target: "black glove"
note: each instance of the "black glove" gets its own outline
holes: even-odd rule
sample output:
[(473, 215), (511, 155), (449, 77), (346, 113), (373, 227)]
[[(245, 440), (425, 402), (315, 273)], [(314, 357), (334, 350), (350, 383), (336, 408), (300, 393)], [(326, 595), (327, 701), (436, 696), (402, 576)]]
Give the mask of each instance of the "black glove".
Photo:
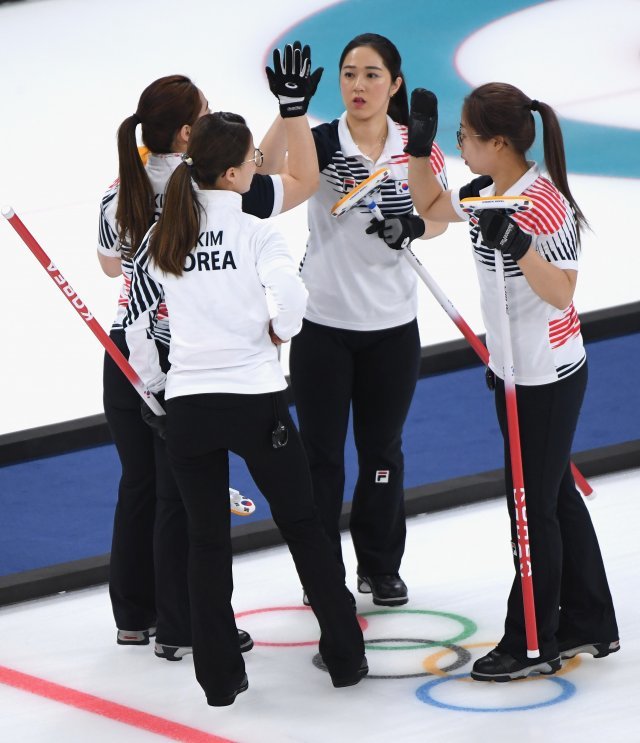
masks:
[(411, 96), (408, 129), (408, 139), (407, 144), (404, 148), (404, 152), (415, 157), (426, 157), (430, 156), (437, 129), (438, 116), (437, 107), (437, 98), (433, 92), (421, 88), (413, 89)]
[[(141, 405), (141, 414), (144, 421), (163, 441), (166, 437), (166, 415), (159, 416), (154, 413), (143, 399)], [(164, 391), (154, 393), (154, 396), (163, 408), (165, 408), (165, 398)]]
[(302, 116), (306, 114), (309, 102), (316, 90), (324, 69), (320, 67), (311, 74), (311, 58), (310, 47), (306, 44), (303, 49), (297, 40), (293, 45), (287, 44), (284, 49), (284, 60), (279, 49), (273, 49), (273, 71), (270, 67), (265, 68), (271, 92), (278, 98), (280, 105), (280, 113), (283, 118)]
[(400, 250), (408, 246), (413, 240), (422, 236), (425, 231), (425, 223), (418, 215), (410, 214), (385, 218), (382, 222), (376, 219), (371, 220), (370, 226), (366, 230), (367, 235), (377, 233), (379, 237), (383, 239), (389, 247), (395, 250)]
[(532, 236), (524, 232), (515, 221), (500, 210), (490, 209), (485, 209), (480, 214), (478, 219), (483, 241), (487, 247), (497, 250), (501, 250), (503, 254), (508, 253), (514, 261), (520, 260), (529, 249), (532, 243)]

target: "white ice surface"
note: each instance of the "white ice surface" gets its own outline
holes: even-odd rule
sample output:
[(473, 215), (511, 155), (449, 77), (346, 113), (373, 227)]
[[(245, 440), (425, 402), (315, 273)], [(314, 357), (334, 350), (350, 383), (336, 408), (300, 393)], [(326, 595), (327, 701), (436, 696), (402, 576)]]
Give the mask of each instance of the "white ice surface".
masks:
[[(572, 697), (554, 705), (521, 711), (481, 712), (439, 708), (418, 700), (416, 689), (434, 678), (366, 679), (357, 686), (336, 691), (326, 674), (312, 666), (313, 646), (291, 647), (260, 646), (259, 642), (314, 642), (319, 634), (310, 610), (300, 610), (301, 591), (287, 548), (280, 547), (236, 557), (234, 607), (237, 613), (274, 607), (296, 607), (288, 610), (247, 615), (237, 622), (256, 639), (256, 647), (245, 656), (250, 686), (231, 708), (210, 709), (194, 677), (192, 657), (173, 664), (155, 658), (151, 647), (117, 647), (106, 587), (99, 587), (0, 609), (0, 665), (134, 708), (239, 743), (387, 743), (391, 739), (404, 742), (490, 743), (633, 743), (637, 741), (640, 641), (637, 567), (640, 556), (636, 533), (640, 517), (640, 469), (593, 479), (599, 496), (588, 505), (600, 538), (620, 628), (622, 651), (599, 661), (586, 655), (559, 677), (576, 687)], [(506, 598), (512, 574), (506, 507), (500, 499), (466, 507), (410, 519), (402, 574), (410, 588), (410, 602), (404, 609), (457, 614), (477, 624), (477, 630), (459, 644), (468, 646), (474, 660), (500, 638)], [(104, 743), (161, 740), (160, 736), (0, 684), (0, 740), (7, 743)], [(546, 678), (497, 685), (472, 682), (467, 679), (445, 681), (433, 690), (435, 700), (455, 707), (500, 708), (538, 704), (563, 692), (556, 681)], [(441, 640), (462, 630), (459, 621), (435, 615), (385, 611), (370, 617), (364, 639), (404, 638)], [(381, 650), (372, 645), (367, 653), (372, 675), (398, 675), (424, 672), (423, 663), (443, 649)], [(349, 587), (355, 591), (355, 565), (349, 537), (343, 539)], [(376, 609), (367, 596), (357, 595), (360, 615)], [(443, 655), (437, 662), (441, 668), (454, 661), (453, 654)], [(469, 663), (454, 672), (468, 674)]]

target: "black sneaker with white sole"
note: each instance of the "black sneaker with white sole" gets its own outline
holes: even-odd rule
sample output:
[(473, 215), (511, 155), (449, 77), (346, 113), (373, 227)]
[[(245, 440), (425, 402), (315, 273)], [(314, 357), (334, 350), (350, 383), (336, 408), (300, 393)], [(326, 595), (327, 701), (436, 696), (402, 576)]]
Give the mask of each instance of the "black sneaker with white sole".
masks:
[(572, 658), (581, 653), (590, 654), (595, 658), (602, 658), (607, 656), (620, 650), (620, 643), (618, 639), (610, 642), (581, 642), (571, 639), (559, 642), (560, 657), (565, 660)]
[[(156, 642), (154, 652), (157, 657), (171, 661), (178, 661), (187, 655), (192, 654), (193, 650), (191, 646), (178, 646), (166, 645)], [(240, 647), (242, 653), (250, 651), (254, 645), (252, 638), (246, 631), (238, 629), (238, 636)]]
[(559, 656), (548, 660), (539, 660), (529, 659), (521, 661), (495, 647), (491, 652), (476, 661), (473, 665), (470, 675), (474, 680), (504, 682), (525, 678), (535, 674), (552, 675), (561, 669), (561, 661)]
[(373, 603), (377, 605), (386, 606), (397, 606), (406, 604), (408, 601), (408, 591), (406, 585), (397, 572), (396, 574), (386, 574), (366, 576), (358, 574), (357, 579), (357, 588), (360, 593), (368, 594), (372, 594)]

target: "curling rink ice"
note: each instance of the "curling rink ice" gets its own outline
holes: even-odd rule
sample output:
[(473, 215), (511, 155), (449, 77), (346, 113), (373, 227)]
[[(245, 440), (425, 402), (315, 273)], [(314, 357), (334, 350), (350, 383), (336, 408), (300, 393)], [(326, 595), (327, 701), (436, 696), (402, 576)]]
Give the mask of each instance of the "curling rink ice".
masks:
[[(251, 633), (257, 645), (245, 657), (250, 686), (230, 708), (209, 708), (194, 677), (192, 656), (173, 663), (155, 658), (151, 647), (117, 646), (106, 586), (1, 608), (0, 701), (0, 739), (5, 743), (98, 743), (176, 740), (192, 743), (401, 743), (514, 743), (635, 743), (640, 740), (638, 709), (640, 654), (640, 630), (638, 625), (637, 526), (640, 521), (640, 469), (592, 479), (598, 495), (588, 506), (599, 535), (620, 627), (621, 651), (602, 660), (583, 655), (567, 663), (558, 675), (502, 684), (472, 682), (468, 675), (472, 661), (489, 650), (500, 637), (512, 568), (506, 508), (501, 499), (410, 519), (402, 573), (409, 587), (410, 603), (396, 610), (376, 608), (368, 597), (356, 593), (358, 612), (363, 624), (371, 675), (355, 687), (334, 690), (326, 673), (311, 664), (319, 632), (311, 611), (301, 605), (301, 592), (290, 556), (284, 546), (236, 557), (234, 564), (234, 604), (239, 626)], [(355, 591), (355, 562), (349, 538), (343, 540), (349, 588)]]
[[(119, 283), (101, 274), (96, 257), (98, 206), (105, 190), (117, 175), (116, 128), (133, 111), (143, 88), (157, 77), (178, 72), (189, 75), (208, 97), (212, 109), (236, 111), (245, 115), (258, 143), (278, 110), (262, 72), (276, 42), (298, 39), (312, 44), (313, 63), (326, 69), (310, 111), (312, 124), (339, 116), (337, 56), (349, 38), (369, 30), (390, 36), (402, 52), (408, 87), (433, 87), (442, 104), (438, 143), (445, 149), (450, 185), (459, 187), (472, 177), (454, 149), (461, 98), (474, 86), (492, 80), (507, 80), (556, 108), (577, 155), (569, 159), (570, 185), (593, 230), (585, 234), (575, 306), (582, 313), (638, 301), (640, 268), (637, 219), (640, 196), (640, 2), (634, 0), (469, 1), (307, 0), (233, 0), (30, 0), (0, 4), (0, 66), (2, 70), (0, 206), (11, 205), (106, 330), (115, 312)], [(310, 610), (303, 607), (297, 578), (285, 547), (236, 557), (234, 606), (240, 626), (252, 634), (257, 646), (245, 656), (250, 686), (230, 708), (210, 709), (194, 677), (191, 656), (176, 664), (154, 658), (152, 648), (117, 647), (106, 586), (0, 608), (0, 743), (135, 743), (162, 739), (204, 743), (507, 743), (640, 743), (640, 617), (637, 526), (640, 522), (640, 473), (639, 469), (592, 479), (599, 497), (588, 505), (601, 541), (620, 626), (622, 651), (601, 661), (582, 655), (555, 676), (497, 685), (469, 681), (470, 664), (499, 640), (512, 569), (506, 509), (502, 500), (411, 518), (402, 572), (410, 591), (410, 604), (397, 610), (375, 608), (367, 596), (357, 596), (372, 674), (356, 687), (336, 691), (312, 661), (319, 632)], [(0, 306), (3, 312), (3, 359), (0, 365), (0, 435), (102, 413), (102, 349), (4, 219), (0, 219)], [(474, 330), (482, 333), (477, 282), (464, 225), (452, 225), (444, 236), (413, 248)], [(419, 320), (423, 347), (459, 338), (457, 330), (421, 284)], [(304, 206), (274, 219), (298, 259), (305, 253), (306, 212)], [(344, 539), (348, 586), (355, 591), (355, 565), (350, 542)]]

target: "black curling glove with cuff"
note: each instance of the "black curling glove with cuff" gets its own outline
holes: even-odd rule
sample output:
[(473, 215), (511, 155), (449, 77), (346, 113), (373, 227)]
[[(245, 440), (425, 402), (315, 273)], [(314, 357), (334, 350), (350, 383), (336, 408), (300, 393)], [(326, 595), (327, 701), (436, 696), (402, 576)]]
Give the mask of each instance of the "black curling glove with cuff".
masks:
[(437, 132), (438, 114), (437, 98), (434, 93), (422, 88), (417, 88), (412, 91), (411, 97), (408, 128), (408, 140), (403, 152), (415, 157), (430, 157), (433, 143)]
[(277, 97), (280, 104), (280, 113), (283, 118), (291, 118), (305, 115), (310, 101), (316, 90), (323, 72), (323, 68), (319, 68), (311, 74), (311, 54), (309, 45), (302, 47), (300, 41), (285, 46), (283, 55), (278, 48), (273, 50), (273, 69), (266, 66), (265, 70), (271, 92)]
[(367, 235), (377, 233), (380, 238), (382, 238), (389, 247), (395, 250), (401, 250), (409, 246), (412, 241), (420, 237), (424, 234), (426, 227), (423, 219), (416, 215), (410, 214), (385, 218), (384, 220), (380, 221), (376, 219), (371, 220), (370, 226), (366, 230)]
[(514, 220), (499, 210), (486, 209), (479, 214), (479, 225), (483, 241), (487, 247), (500, 251), (504, 254), (509, 254), (514, 261), (519, 261), (528, 251), (532, 243), (532, 236), (523, 231)]

